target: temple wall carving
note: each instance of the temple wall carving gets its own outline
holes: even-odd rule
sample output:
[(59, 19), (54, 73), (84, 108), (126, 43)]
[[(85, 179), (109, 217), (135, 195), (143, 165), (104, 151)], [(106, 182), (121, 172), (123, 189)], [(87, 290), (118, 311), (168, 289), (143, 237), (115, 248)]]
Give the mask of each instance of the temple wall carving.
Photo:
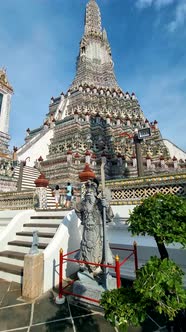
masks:
[(111, 181), (107, 182), (107, 186), (111, 191), (112, 195), (112, 199), (111, 204), (114, 205), (127, 205), (140, 204), (142, 200), (146, 198), (154, 195), (157, 193), (169, 194), (173, 194), (181, 196), (186, 198), (186, 173), (181, 174), (161, 175), (155, 177), (147, 177), (131, 179), (123, 181)]
[(34, 201), (34, 192), (32, 191), (25, 191), (23, 192), (18, 192), (0, 193), (0, 210), (16, 210), (33, 209), (34, 207), (35, 202)]

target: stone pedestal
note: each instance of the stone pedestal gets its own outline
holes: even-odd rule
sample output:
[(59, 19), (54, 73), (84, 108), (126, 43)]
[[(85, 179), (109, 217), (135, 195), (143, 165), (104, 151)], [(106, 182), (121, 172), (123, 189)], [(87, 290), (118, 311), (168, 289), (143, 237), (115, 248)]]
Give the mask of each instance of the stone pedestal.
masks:
[[(73, 293), (78, 295), (82, 295), (82, 296), (99, 300), (101, 299), (101, 294), (106, 290), (101, 281), (102, 281), (101, 278), (97, 280), (90, 276), (90, 274), (85, 272), (78, 272), (78, 276), (79, 280), (75, 281), (73, 285)], [(116, 280), (114, 277), (113, 279), (111, 275), (108, 275), (107, 284), (109, 290), (117, 288), (116, 287)], [(92, 304), (93, 302), (90, 300), (78, 297), (78, 300), (84, 302)], [(95, 301), (93, 305), (96, 305)]]
[(25, 255), (24, 262), (23, 284), (23, 289), (22, 296), (25, 298), (30, 299), (34, 299), (41, 295), (43, 291), (43, 287), (44, 269), (44, 257), (43, 253), (38, 253), (40, 254), (31, 255), (29, 254)]

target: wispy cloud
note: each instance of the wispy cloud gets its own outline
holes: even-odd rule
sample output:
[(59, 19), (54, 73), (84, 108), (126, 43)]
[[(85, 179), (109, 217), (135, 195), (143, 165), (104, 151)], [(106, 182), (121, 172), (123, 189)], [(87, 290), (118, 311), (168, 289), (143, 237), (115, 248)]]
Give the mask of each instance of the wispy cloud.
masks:
[(143, 8), (148, 7), (154, 5), (156, 8), (160, 8), (167, 5), (171, 4), (176, 0), (137, 0), (136, 4), (139, 8)]
[(186, 0), (181, 0), (183, 1), (179, 2), (176, 8), (175, 18), (172, 20), (168, 26), (168, 30), (171, 32), (174, 32), (178, 27), (183, 26), (183, 25), (186, 21)]
[(149, 7), (152, 6), (159, 10), (160, 9), (163, 7), (168, 6), (172, 4), (175, 4), (175, 10), (173, 15), (173, 19), (168, 23), (167, 28), (169, 32), (173, 32), (177, 30), (179, 28), (183, 26), (186, 21), (186, 0), (136, 0), (136, 6), (140, 9), (144, 9)]

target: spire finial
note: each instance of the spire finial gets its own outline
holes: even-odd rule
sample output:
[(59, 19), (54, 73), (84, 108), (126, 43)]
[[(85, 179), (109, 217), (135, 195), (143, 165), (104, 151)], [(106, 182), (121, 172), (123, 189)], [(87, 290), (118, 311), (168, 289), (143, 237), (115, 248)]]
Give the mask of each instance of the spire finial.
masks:
[(95, 0), (89, 0), (86, 7), (85, 22), (85, 34), (87, 35), (93, 33), (91, 32), (100, 34), (101, 32), (101, 17), (100, 10)]

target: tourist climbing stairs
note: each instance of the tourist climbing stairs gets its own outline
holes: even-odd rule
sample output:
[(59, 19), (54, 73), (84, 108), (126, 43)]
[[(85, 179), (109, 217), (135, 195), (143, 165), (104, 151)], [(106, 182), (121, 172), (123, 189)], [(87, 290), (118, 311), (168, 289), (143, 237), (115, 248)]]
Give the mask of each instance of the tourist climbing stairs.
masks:
[(30, 216), (29, 220), (25, 220), (25, 222), (19, 231), (16, 232), (15, 237), (9, 240), (6, 247), (0, 253), (0, 278), (7, 280), (21, 283), (22, 281), (24, 260), (24, 256), (29, 252), (32, 245), (33, 235), (33, 231), (37, 230), (39, 237), (39, 244), (38, 248), (40, 252), (43, 252), (51, 242), (60, 224), (63, 220), (68, 211), (57, 210), (52, 212), (36, 212), (36, 215)]

